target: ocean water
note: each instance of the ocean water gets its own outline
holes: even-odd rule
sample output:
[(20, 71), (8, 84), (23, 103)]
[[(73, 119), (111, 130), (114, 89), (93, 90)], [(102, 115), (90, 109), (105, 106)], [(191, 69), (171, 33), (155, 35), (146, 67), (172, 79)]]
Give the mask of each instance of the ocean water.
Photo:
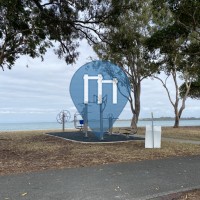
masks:
[[(25, 130), (47, 130), (58, 129), (62, 129), (62, 125), (57, 123), (58, 122), (35, 122), (33, 123), (0, 123), (0, 131), (4, 131)], [(181, 120), (180, 122), (180, 126), (200, 126), (200, 120)], [(114, 123), (114, 127), (129, 127), (131, 123), (131, 120), (118, 120)], [(174, 122), (174, 121), (169, 120), (171, 121), (154, 121), (154, 125), (157, 126), (173, 126)], [(138, 126), (143, 127), (147, 125), (151, 125), (152, 123), (152, 121), (145, 121), (141, 120), (138, 122)], [(76, 128), (74, 126), (74, 122), (69, 122), (65, 124), (65, 128), (68, 129)]]

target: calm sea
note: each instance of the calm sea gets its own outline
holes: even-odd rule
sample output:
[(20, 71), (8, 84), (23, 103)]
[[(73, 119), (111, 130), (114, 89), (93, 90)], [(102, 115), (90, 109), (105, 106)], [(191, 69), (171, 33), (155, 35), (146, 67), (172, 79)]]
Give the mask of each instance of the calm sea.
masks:
[[(58, 129), (62, 129), (62, 126), (56, 122), (39, 122), (35, 123), (0, 123), (0, 131), (5, 131), (24, 130), (45, 130)], [(200, 126), (200, 120), (183, 120), (181, 121), (180, 122), (180, 126)], [(129, 127), (131, 122), (130, 120), (118, 120), (114, 123), (114, 127)], [(173, 126), (174, 122), (175, 121), (154, 121), (154, 125), (159, 126)], [(143, 120), (139, 121), (138, 126), (143, 127), (141, 126), (151, 125), (152, 123), (152, 121), (141, 121)], [(67, 123), (66, 123), (65, 127), (69, 129), (74, 128), (74, 124), (73, 122), (69, 122)]]

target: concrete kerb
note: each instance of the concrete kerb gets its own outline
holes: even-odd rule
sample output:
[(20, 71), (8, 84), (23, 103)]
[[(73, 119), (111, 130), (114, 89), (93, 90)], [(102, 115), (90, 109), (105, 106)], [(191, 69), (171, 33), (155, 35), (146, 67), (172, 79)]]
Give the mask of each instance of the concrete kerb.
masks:
[[(140, 135), (135, 135), (135, 136), (144, 140), (133, 140), (119, 141), (105, 142), (101, 141), (97, 142), (89, 142), (79, 141), (75, 140), (62, 137), (49, 134), (44, 132), (43, 134), (50, 136), (51, 136), (65, 140), (72, 142), (83, 144), (110, 144), (121, 143), (125, 143), (138, 141), (142, 141), (146, 140), (145, 139), (146, 138)], [(200, 141), (185, 140), (183, 139), (167, 138), (163, 137), (162, 140), (163, 141), (181, 143), (192, 144), (196, 144), (196, 145), (200, 144)]]
[(85, 144), (110, 144), (121, 143), (125, 143), (139, 141), (145, 141), (143, 140), (133, 140), (119, 141), (105, 142), (100, 142), (102, 141), (98, 142), (87, 142), (74, 140), (58, 136), (52, 135), (47, 133), (43, 133), (43, 134), (54, 137), (62, 139), (68, 141), (76, 143)]

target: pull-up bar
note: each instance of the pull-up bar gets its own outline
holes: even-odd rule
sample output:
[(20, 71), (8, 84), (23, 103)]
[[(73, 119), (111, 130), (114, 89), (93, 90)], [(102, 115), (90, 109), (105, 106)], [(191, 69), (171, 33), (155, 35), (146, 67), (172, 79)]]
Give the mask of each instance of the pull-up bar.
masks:
[(89, 100), (88, 94), (89, 92), (88, 93), (89, 87), (89, 83), (88, 85), (89, 80), (97, 80), (98, 86), (98, 104), (102, 104), (102, 84), (106, 84), (110, 83), (113, 84), (113, 104), (117, 104), (117, 86), (118, 80), (115, 78), (112, 79), (114, 80), (103, 80), (103, 76), (100, 74), (97, 75), (99, 76), (88, 76), (88, 74), (85, 74), (83, 78), (84, 80), (84, 104), (88, 104)]

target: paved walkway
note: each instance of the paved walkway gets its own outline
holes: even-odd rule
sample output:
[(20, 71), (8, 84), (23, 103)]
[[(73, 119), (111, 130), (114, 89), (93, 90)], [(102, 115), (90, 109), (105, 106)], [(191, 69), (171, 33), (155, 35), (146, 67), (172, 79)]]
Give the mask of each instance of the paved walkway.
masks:
[(0, 176), (0, 199), (3, 200), (22, 200), (20, 199), (29, 200), (113, 200), (117, 199), (124, 200), (136, 200), (140, 199), (142, 200), (149, 199), (175, 192), (196, 188), (200, 188), (200, 156), (193, 156), (195, 157), (173, 158), (161, 160), (136, 162), (137, 163), (130, 163), (114, 164), (94, 167), (46, 171), (35, 173), (5, 176)]

